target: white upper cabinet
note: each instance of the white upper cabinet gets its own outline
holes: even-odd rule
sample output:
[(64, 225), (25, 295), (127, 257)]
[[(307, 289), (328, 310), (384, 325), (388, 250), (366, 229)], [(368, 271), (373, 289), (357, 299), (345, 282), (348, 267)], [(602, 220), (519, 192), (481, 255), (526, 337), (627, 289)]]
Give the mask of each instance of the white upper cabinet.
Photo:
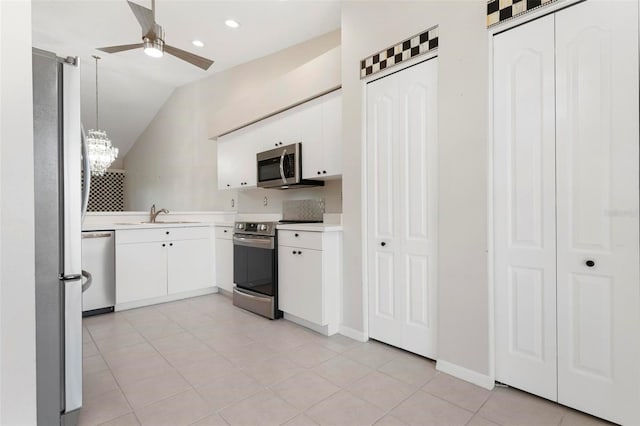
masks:
[(218, 189), (247, 188), (256, 186), (256, 153), (300, 142), (302, 146), (302, 174), (304, 179), (321, 178), (341, 175), (342, 171), (341, 116), (342, 92), (338, 90), (304, 103), (300, 105), (218, 138)]
[(261, 126), (250, 126), (227, 135), (218, 138), (218, 189), (224, 189), (256, 187), (256, 164), (255, 147), (261, 139), (262, 130)]
[[(341, 164), (342, 153), (341, 134), (341, 107), (342, 103), (341, 91), (335, 91), (317, 99), (318, 103), (317, 108), (314, 112), (318, 118), (320, 131), (317, 138), (309, 139), (308, 143), (303, 142), (302, 153), (303, 162), (302, 167), (303, 178), (307, 179), (320, 178), (341, 175), (342, 171)], [(318, 127), (314, 126), (314, 130)]]

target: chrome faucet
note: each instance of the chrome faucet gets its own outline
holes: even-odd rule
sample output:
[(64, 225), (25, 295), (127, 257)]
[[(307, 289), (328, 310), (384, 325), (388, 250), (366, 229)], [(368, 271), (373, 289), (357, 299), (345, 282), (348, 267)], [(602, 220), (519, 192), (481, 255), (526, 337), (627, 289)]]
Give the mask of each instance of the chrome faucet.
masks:
[(155, 223), (156, 221), (157, 216), (161, 213), (169, 214), (168, 213), (170, 212), (168, 210), (163, 208), (157, 211), (156, 212), (156, 207), (154, 203), (151, 207), (150, 211), (149, 222), (151, 223)]

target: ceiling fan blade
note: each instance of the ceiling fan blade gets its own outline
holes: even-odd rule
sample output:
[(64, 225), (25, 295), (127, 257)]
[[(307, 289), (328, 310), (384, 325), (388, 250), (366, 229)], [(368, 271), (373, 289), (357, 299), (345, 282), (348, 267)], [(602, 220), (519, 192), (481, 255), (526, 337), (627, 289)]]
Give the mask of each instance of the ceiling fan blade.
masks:
[(131, 9), (139, 23), (142, 29), (142, 35), (145, 36), (153, 29), (155, 22), (154, 15), (152, 10), (127, 0), (128, 3)]
[(114, 53), (143, 47), (143, 43), (136, 43), (138, 44), (133, 44), (123, 45), (113, 46), (98, 48), (96, 49), (107, 53)]
[(177, 48), (166, 44), (165, 43), (164, 48), (165, 52), (185, 61), (190, 63), (206, 71), (214, 62), (214, 61), (208, 59), (194, 54)]

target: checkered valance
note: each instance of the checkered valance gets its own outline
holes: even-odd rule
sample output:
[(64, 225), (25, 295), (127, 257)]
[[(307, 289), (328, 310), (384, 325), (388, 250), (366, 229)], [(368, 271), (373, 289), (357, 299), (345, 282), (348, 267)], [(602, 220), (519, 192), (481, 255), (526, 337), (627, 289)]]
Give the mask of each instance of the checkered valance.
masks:
[(124, 187), (125, 171), (108, 170), (103, 176), (91, 176), (91, 184), (87, 211), (94, 212), (115, 212), (124, 210)]
[(434, 50), (438, 48), (438, 26), (434, 26), (416, 35), (378, 52), (362, 60), (360, 64), (360, 79), (364, 78), (405, 61), (409, 59)]
[(488, 0), (487, 7), (487, 27), (493, 26), (510, 19), (551, 3), (558, 1), (559, 0)]

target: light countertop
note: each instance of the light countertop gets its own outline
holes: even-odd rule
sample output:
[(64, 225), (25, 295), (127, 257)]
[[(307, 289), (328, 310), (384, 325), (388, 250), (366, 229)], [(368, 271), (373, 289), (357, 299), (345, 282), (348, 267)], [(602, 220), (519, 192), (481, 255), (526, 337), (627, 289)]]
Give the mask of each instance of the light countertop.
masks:
[(338, 224), (316, 223), (300, 223), (298, 224), (281, 224), (277, 225), (276, 229), (281, 230), (305, 231), (318, 232), (331, 232), (342, 231), (343, 229), (342, 225)]
[(153, 224), (147, 223), (123, 222), (116, 222), (114, 223), (97, 223), (84, 225), (82, 229), (84, 231), (96, 231), (119, 230), (147, 229), (160, 228), (198, 227), (206, 227), (218, 225), (218, 223), (202, 222), (165, 223), (159, 222)]

